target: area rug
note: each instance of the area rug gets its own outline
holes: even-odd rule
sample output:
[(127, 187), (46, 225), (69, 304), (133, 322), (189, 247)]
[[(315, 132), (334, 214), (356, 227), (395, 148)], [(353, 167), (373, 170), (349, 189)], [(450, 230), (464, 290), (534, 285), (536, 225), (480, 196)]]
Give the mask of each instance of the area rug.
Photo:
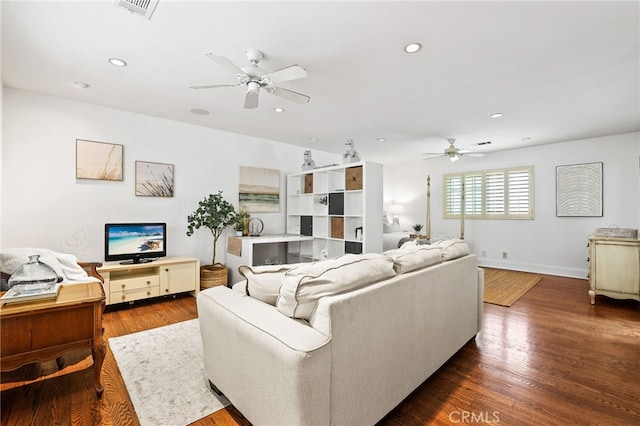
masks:
[(173, 426), (189, 424), (229, 405), (229, 401), (222, 397), (218, 397), (210, 388), (204, 370), (202, 346), (198, 320), (196, 319), (109, 339), (109, 345), (113, 353), (141, 425), (146, 426)]
[(483, 268), (485, 272), (484, 302), (509, 307), (513, 304), (537, 284), (543, 278), (536, 274), (516, 271), (488, 268)]

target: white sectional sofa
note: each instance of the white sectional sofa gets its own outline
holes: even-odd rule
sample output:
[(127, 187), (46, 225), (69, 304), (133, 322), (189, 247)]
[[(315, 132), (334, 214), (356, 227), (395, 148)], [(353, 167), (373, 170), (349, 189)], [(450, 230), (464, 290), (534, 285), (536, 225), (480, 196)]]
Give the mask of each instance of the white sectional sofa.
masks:
[[(207, 379), (254, 425), (373, 425), (396, 406), (481, 330), (482, 320), (483, 271), (478, 268), (476, 255), (468, 254), (468, 246), (459, 240), (446, 247), (421, 246), (374, 255), (348, 255), (340, 259), (293, 266), (246, 268), (243, 272), (247, 279), (231, 288), (216, 287), (199, 292), (197, 300)], [(259, 285), (276, 285), (276, 304), (272, 306), (274, 296)], [(366, 274), (373, 282), (363, 282)]]

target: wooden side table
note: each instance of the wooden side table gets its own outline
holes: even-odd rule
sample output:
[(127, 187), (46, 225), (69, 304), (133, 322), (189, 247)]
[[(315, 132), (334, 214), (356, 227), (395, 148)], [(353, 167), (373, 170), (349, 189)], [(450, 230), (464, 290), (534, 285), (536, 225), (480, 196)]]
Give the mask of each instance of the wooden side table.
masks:
[(2, 324), (0, 332), (0, 371), (4, 372), (14, 370), (24, 365), (35, 362), (42, 362), (61, 357), (67, 352), (87, 348), (91, 348), (94, 365), (94, 374), (95, 388), (99, 398), (103, 392), (100, 378), (102, 365), (106, 354), (106, 346), (103, 336), (102, 320), (105, 301), (105, 294), (101, 282), (84, 282), (62, 285), (58, 297), (54, 300), (33, 301), (21, 303), (6, 304), (0, 307), (0, 320)]

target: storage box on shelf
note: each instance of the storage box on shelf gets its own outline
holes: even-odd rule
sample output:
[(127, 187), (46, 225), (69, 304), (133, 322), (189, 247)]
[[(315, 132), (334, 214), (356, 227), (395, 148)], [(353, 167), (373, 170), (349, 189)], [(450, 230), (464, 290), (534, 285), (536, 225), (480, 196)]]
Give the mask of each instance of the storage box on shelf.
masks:
[(200, 284), (199, 274), (200, 264), (199, 259), (190, 257), (167, 257), (149, 263), (131, 264), (121, 264), (117, 262), (107, 263), (96, 269), (104, 279), (104, 285), (107, 305), (111, 304), (128, 302), (143, 299), (186, 292), (191, 292), (195, 296), (199, 290)]
[(287, 233), (312, 236), (314, 240), (305, 242), (300, 245), (301, 257), (310, 261), (339, 256), (346, 253), (382, 252), (382, 164), (363, 162), (324, 167), (288, 175), (287, 180)]

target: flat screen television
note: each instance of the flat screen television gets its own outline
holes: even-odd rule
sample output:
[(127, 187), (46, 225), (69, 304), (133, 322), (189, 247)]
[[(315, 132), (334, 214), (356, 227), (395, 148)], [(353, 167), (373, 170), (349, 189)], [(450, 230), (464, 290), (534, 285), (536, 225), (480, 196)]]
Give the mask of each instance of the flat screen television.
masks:
[(166, 256), (166, 223), (111, 223), (105, 225), (104, 241), (105, 245), (105, 261), (123, 261), (122, 264), (133, 263), (141, 263), (148, 262), (157, 258)]

